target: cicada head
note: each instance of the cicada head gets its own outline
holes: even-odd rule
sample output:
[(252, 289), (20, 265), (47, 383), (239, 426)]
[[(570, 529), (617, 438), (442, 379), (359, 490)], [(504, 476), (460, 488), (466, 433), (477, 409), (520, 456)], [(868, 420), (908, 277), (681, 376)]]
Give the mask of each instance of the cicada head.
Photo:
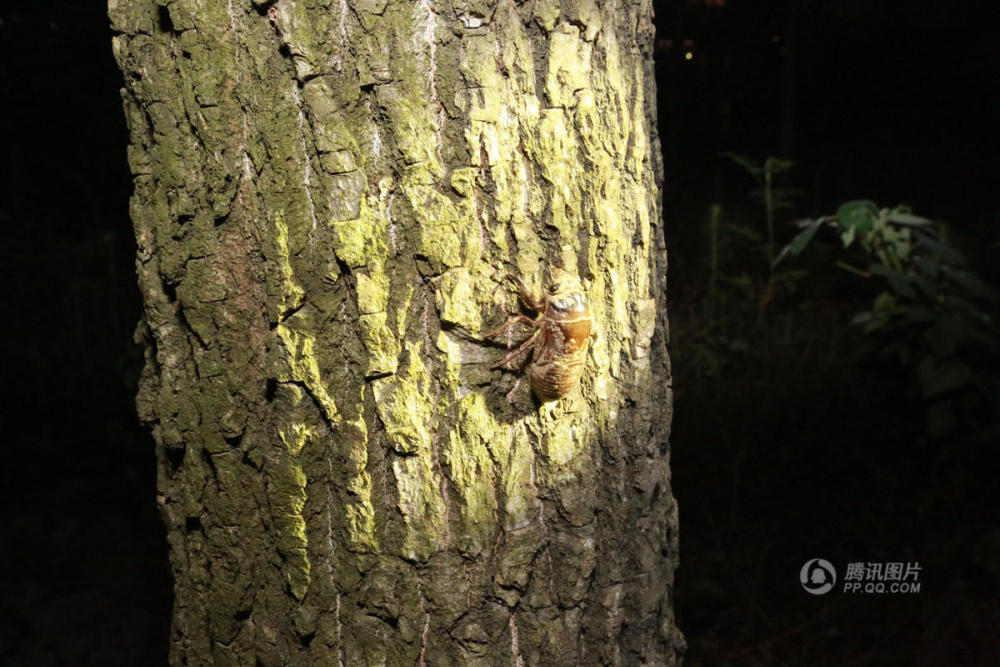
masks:
[(577, 277), (558, 267), (552, 267), (550, 271), (550, 279), (545, 287), (546, 317), (556, 320), (574, 320), (585, 317), (589, 319), (589, 312), (583, 287), (581, 282)]

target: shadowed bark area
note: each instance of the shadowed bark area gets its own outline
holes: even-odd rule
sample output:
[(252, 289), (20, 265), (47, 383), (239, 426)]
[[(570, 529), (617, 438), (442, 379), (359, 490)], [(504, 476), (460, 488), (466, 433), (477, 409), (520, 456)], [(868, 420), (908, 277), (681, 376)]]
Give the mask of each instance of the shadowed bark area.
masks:
[[(135, 226), (148, 358), (137, 404), (157, 439), (160, 503), (168, 534), (176, 595), (170, 660), (173, 664), (486, 665), (676, 664), (684, 647), (671, 610), (678, 521), (669, 478), (670, 369), (666, 353), (665, 250), (661, 226), (650, 3), (585, 1), (473, 2), (346, 0), (110, 0), (115, 53), (124, 74)], [(595, 323), (580, 385), (564, 400), (538, 405), (522, 373), (489, 369), (506, 347), (478, 340), (517, 309), (516, 296), (500, 279), (512, 272), (536, 289), (554, 264), (583, 279)]]

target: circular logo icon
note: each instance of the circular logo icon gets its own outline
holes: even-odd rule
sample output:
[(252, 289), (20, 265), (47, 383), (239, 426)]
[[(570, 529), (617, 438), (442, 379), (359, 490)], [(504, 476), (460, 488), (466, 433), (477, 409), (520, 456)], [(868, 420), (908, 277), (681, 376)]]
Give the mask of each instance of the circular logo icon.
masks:
[(836, 582), (836, 573), (832, 564), (827, 560), (820, 558), (814, 558), (805, 562), (800, 571), (800, 582), (804, 590), (814, 595), (822, 595), (832, 590)]

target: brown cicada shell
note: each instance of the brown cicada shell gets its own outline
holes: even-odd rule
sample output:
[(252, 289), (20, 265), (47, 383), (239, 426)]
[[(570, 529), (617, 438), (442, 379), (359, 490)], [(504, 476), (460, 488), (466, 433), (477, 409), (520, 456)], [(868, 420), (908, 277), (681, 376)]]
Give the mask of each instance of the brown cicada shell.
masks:
[(541, 297), (532, 293), (520, 278), (508, 274), (508, 278), (518, 283), (520, 301), (536, 315), (534, 319), (523, 315), (514, 316), (502, 326), (487, 334), (487, 338), (507, 330), (516, 323), (522, 323), (537, 330), (515, 350), (491, 368), (498, 368), (532, 350), (528, 374), (534, 394), (543, 402), (557, 400), (569, 394), (579, 381), (582, 373), (593, 323), (582, 284), (579, 279), (561, 268), (553, 267), (550, 272), (551, 278)]

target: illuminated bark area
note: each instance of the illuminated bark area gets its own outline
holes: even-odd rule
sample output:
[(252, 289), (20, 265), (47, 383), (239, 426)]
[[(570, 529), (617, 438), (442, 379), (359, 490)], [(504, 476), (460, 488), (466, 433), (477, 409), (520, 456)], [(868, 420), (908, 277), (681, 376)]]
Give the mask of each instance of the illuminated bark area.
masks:
[[(494, 665), (675, 664), (683, 647), (671, 610), (678, 523), (669, 479), (670, 370), (666, 353), (665, 252), (660, 215), (650, 2), (588, 0), (460, 3), (348, 0), (110, 0), (115, 52), (123, 72), (135, 189), (132, 201), (148, 358), (137, 403), (157, 442), (160, 504), (167, 528), (176, 594), (170, 659), (173, 664)], [(509, 271), (537, 288), (549, 264), (561, 264), (584, 279), (595, 324), (581, 384), (567, 399), (538, 406), (523, 375), (488, 369), (505, 351), (476, 340), (517, 308), (513, 292), (497, 283)]]

